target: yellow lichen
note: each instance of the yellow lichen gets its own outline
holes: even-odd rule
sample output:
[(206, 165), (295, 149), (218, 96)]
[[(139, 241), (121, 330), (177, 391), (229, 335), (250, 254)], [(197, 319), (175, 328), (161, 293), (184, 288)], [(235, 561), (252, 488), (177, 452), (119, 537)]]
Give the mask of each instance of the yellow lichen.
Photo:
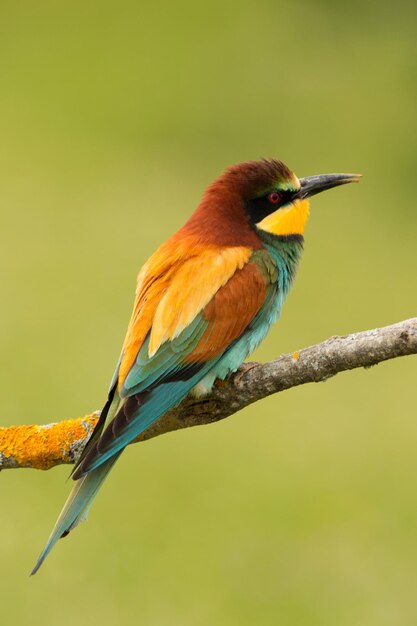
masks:
[(292, 358), (297, 361), (299, 358), (299, 352), (297, 351), (292, 354)]
[(58, 464), (71, 462), (73, 447), (79, 442), (84, 441), (98, 420), (98, 415), (94, 413), (86, 416), (46, 425), (34, 425), (0, 428), (0, 452), (4, 458), (12, 458), (17, 467), (29, 467), (46, 470)]

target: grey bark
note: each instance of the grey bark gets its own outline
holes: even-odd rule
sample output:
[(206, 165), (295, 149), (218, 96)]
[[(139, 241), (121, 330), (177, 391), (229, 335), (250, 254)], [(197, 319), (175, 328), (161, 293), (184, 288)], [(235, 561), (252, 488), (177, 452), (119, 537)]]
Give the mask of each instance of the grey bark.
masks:
[[(268, 363), (247, 363), (242, 365), (237, 372), (223, 382), (218, 381), (209, 395), (200, 399), (188, 398), (178, 406), (167, 413), (141, 435), (138, 440), (146, 440), (170, 431), (216, 422), (267, 396), (304, 384), (324, 381), (341, 372), (362, 367), (367, 368), (387, 360), (417, 353), (417, 318), (413, 318), (389, 326), (342, 336), (335, 336), (319, 344), (305, 348), (295, 353), (283, 355)], [(91, 433), (91, 423), (85, 417), (85, 437), (73, 442), (69, 451), (62, 459), (54, 457), (49, 466), (65, 463), (72, 463)], [(0, 437), (0, 469), (24, 466), (2, 453)], [(54, 424), (47, 424), (38, 430), (53, 428)], [(24, 467), (36, 466), (29, 460)]]

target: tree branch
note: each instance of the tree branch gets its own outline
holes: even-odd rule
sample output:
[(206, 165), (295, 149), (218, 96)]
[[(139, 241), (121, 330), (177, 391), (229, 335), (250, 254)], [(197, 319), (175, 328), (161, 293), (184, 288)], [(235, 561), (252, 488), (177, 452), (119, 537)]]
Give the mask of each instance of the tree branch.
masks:
[[(167, 432), (192, 426), (216, 422), (265, 397), (305, 383), (324, 381), (340, 372), (361, 367), (369, 367), (386, 360), (417, 353), (417, 317), (390, 326), (343, 336), (333, 337), (321, 343), (290, 354), (283, 355), (274, 361), (265, 364), (255, 363), (243, 364), (236, 373), (223, 382), (218, 381), (211, 394), (201, 399), (188, 398), (177, 407), (167, 413), (139, 437), (138, 441), (146, 440)], [(45, 425), (15, 426), (0, 428), (0, 469), (27, 467), (39, 469), (47, 469), (60, 464), (74, 462), (88, 439), (100, 414), (96, 412), (87, 416)]]

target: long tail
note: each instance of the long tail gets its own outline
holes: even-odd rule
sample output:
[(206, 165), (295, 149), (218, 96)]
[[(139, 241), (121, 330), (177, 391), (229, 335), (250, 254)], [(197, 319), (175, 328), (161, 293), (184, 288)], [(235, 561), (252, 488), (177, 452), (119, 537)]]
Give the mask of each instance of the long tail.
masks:
[(49, 553), (60, 538), (66, 535), (77, 526), (80, 522), (85, 520), (87, 516), (92, 503), (99, 489), (121, 452), (120, 452), (95, 469), (90, 472), (77, 481), (66, 502), (45, 547), (41, 553), (31, 575), (36, 573)]

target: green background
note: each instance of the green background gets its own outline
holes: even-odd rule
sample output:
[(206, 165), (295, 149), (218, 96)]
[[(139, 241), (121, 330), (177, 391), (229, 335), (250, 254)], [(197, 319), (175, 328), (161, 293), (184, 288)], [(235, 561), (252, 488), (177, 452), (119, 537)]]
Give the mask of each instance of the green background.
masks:
[[(265, 156), (281, 158), (300, 176), (336, 171), (363, 172), (363, 182), (314, 198), (304, 254), (298, 277), (281, 319), (254, 358), (267, 360), (335, 335), (388, 324), (416, 314), (416, 12), (411, 3), (267, 1), (245, 2), (38, 2), (2, 0), (0, 8), (0, 100), (1, 424), (42, 422), (80, 415), (102, 406), (130, 314), (136, 273), (149, 254), (189, 216), (204, 188), (227, 164)], [(58, 545), (37, 577), (27, 578), (70, 487), (65, 466), (46, 473), (28, 470), (1, 473), (0, 562), (0, 623), (82, 624), (168, 626), (325, 625), (379, 626), (417, 623), (417, 472), (416, 361), (410, 357), (293, 390), (261, 402), (217, 425), (174, 433), (126, 451), (96, 502), (88, 522)]]

